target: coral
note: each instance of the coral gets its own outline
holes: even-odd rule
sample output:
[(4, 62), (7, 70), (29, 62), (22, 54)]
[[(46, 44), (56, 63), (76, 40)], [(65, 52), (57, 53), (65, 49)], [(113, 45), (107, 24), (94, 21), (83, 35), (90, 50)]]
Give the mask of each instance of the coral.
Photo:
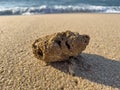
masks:
[(38, 57), (37, 58), (46, 62), (50, 62), (61, 61), (68, 60), (70, 57), (79, 55), (79, 53), (80, 55), (82, 51), (85, 50), (85, 49), (89, 42), (90, 38), (88, 35), (81, 35), (78, 33), (76, 32), (67, 31), (63, 32), (60, 32), (45, 36), (46, 37), (42, 37), (36, 40), (35, 41), (32, 46), (34, 55), (36, 56), (34, 57)]

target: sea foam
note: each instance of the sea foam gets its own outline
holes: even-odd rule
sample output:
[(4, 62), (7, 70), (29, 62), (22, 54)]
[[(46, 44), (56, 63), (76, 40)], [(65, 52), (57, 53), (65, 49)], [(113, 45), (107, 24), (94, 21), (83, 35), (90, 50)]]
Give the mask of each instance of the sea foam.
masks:
[(56, 13), (81, 13), (79, 12), (90, 13), (88, 12), (93, 13), (120, 13), (120, 6), (102, 6), (86, 5), (74, 5), (76, 6), (72, 5), (66, 5), (68, 6), (62, 5), (54, 5), (52, 6), (42, 5), (38, 7), (20, 7), (4, 8), (0, 8), (0, 15), (26, 15), (41, 14)]

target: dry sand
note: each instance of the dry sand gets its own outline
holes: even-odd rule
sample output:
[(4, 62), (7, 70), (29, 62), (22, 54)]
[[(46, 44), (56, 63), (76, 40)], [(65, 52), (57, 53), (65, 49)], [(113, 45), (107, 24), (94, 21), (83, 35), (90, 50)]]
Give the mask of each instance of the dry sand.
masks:
[[(120, 14), (58, 14), (54, 15), (53, 14), (49, 15), (45, 15), (23, 16), (1, 16), (0, 19), (0, 90), (120, 90)], [(52, 65), (46, 66), (45, 67), (45, 63), (40, 60), (36, 59), (33, 54), (31, 46), (35, 39), (36, 39), (42, 36), (56, 32), (64, 31), (67, 30), (76, 31), (82, 34), (86, 34), (90, 35), (91, 38), (90, 43), (84, 52), (83, 57), (85, 58), (85, 62), (89, 63), (91, 66), (89, 71), (83, 70), (78, 70), (76, 76), (72, 76), (67, 73), (66, 65), (63, 63), (56, 63)]]

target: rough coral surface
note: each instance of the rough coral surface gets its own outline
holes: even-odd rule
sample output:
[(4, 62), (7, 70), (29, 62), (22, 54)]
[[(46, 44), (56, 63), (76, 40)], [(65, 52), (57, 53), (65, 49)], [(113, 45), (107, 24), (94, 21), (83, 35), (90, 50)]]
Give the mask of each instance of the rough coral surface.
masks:
[(88, 35), (81, 35), (78, 33), (77, 32), (65, 31), (66, 32), (53, 33), (55, 34), (48, 35), (44, 37), (42, 37), (36, 40), (35, 41), (32, 46), (34, 55), (39, 59), (44, 61), (47, 62), (52, 62), (59, 61), (68, 60), (69, 58), (69, 57), (73, 56), (77, 56), (79, 54), (84, 50), (85, 50), (85, 49), (89, 42), (90, 38)]

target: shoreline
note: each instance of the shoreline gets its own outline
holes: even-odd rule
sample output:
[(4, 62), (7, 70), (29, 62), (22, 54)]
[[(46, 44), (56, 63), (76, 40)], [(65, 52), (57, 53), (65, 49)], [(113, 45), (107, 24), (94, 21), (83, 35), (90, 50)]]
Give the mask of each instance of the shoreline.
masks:
[(100, 15), (120, 15), (120, 13), (99, 13), (101, 12), (97, 13), (92, 12), (94, 13), (81, 13), (77, 12), (79, 13), (49, 13), (41, 14), (37, 14), (25, 15), (0, 15), (0, 17), (9, 16), (36, 16), (49, 15), (74, 15), (79, 14), (77, 15), (83, 14), (81, 15), (86, 14), (84, 15), (89, 14), (93, 15), (91, 14), (95, 15), (93, 14)]

